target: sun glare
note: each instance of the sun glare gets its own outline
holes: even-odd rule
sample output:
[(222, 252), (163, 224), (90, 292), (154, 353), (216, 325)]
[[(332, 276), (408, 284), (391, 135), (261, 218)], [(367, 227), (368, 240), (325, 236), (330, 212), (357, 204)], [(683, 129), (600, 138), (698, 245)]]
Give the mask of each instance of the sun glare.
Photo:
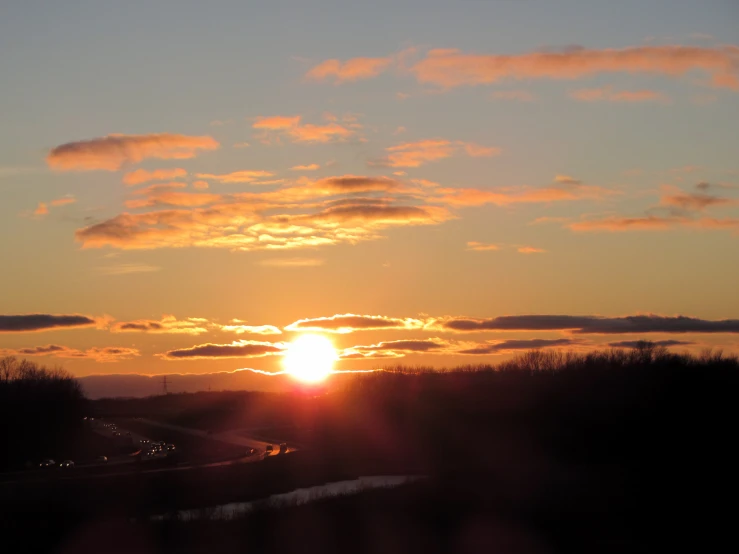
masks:
[(284, 368), (291, 376), (303, 382), (314, 383), (324, 380), (331, 372), (338, 355), (333, 345), (327, 338), (317, 335), (302, 335), (289, 344), (287, 351), (283, 359)]

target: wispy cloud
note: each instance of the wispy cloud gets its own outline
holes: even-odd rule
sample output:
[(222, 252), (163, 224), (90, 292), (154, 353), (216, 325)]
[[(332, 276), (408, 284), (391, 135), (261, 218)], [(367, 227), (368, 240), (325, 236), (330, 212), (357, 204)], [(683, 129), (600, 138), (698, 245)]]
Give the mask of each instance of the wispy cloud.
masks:
[(622, 102), (628, 102), (632, 103), (636, 102), (655, 101), (659, 101), (663, 102), (668, 100), (668, 97), (662, 93), (651, 90), (638, 90), (634, 91), (620, 90), (613, 90), (611, 86), (602, 88), (580, 89), (571, 92), (570, 96), (577, 100), (592, 102), (599, 101)]
[(297, 320), (284, 328), (289, 331), (319, 331), (346, 334), (357, 331), (399, 329), (408, 330), (421, 329), (425, 324), (424, 320), (412, 318), (398, 318), (376, 315), (338, 314), (331, 316)]
[(57, 345), (49, 344), (50, 345), (13, 349), (0, 349), (0, 354), (5, 355), (28, 356), (50, 356), (59, 358), (88, 359), (97, 362), (103, 363), (116, 362), (131, 359), (140, 355), (140, 351), (136, 348), (120, 347), (94, 347), (84, 350)]
[(110, 327), (111, 332), (119, 333), (122, 332), (142, 332), (149, 333), (180, 334), (198, 335), (208, 332), (206, 326), (208, 321), (201, 318), (190, 318), (183, 320), (178, 320), (174, 315), (165, 315), (159, 320), (151, 320), (145, 319), (123, 322), (116, 322)]
[(326, 119), (330, 122), (322, 125), (302, 123), (302, 116), (272, 116), (260, 118), (251, 126), (255, 129), (264, 132), (256, 138), (267, 144), (279, 142), (279, 138), (283, 136), (296, 143), (319, 143), (342, 142), (355, 136), (362, 125), (356, 122), (356, 118), (352, 116), (343, 116), (341, 124), (333, 114), (326, 114)]
[(36, 314), (21, 314), (19, 315), (0, 315), (0, 333), (13, 332), (32, 332), (87, 327), (92, 327), (100, 324), (100, 319), (89, 316), (76, 314), (72, 315)]
[(101, 266), (96, 269), (101, 275), (125, 275), (139, 273), (146, 273), (160, 271), (162, 267), (141, 263), (122, 263), (120, 264), (116, 264), (105, 266)]
[(311, 163), (313, 164), (297, 165), (290, 168), (293, 171), (314, 171), (320, 169), (320, 165), (315, 163)]
[(366, 57), (353, 58), (344, 62), (337, 59), (330, 59), (324, 61), (310, 69), (306, 75), (307, 78), (313, 80), (321, 80), (332, 79), (335, 84), (338, 84), (376, 77), (390, 66), (394, 60), (393, 56), (372, 58)]
[(385, 149), (388, 153), (385, 157), (370, 162), (370, 165), (378, 165), (392, 167), (419, 167), (427, 163), (451, 157), (461, 151), (472, 157), (489, 157), (499, 155), (501, 151), (496, 147), (488, 147), (461, 141), (452, 141), (444, 139), (426, 139), (421, 141), (402, 143)]
[(138, 135), (111, 134), (103, 137), (63, 144), (52, 149), (47, 157), (47, 163), (53, 169), (62, 171), (117, 170), (127, 164), (134, 164), (148, 158), (165, 159), (185, 159), (195, 157), (199, 150), (216, 150), (220, 144), (210, 136), (191, 136), (167, 133)]
[(171, 180), (187, 176), (187, 171), (181, 168), (164, 168), (151, 171), (149, 171), (142, 169), (138, 169), (132, 172), (125, 173), (123, 177), (123, 183), (130, 186), (136, 185), (155, 180)]
[(261, 357), (272, 355), (280, 355), (285, 351), (286, 345), (282, 343), (276, 343), (245, 340), (235, 341), (229, 344), (214, 344), (210, 343), (194, 346), (189, 348), (170, 350), (160, 356), (168, 360), (189, 360), (204, 359)]
[(301, 267), (316, 267), (324, 264), (325, 260), (321, 258), (290, 257), (288, 258), (270, 258), (258, 261), (256, 264), (267, 267), (292, 268)]
[(272, 177), (274, 173), (262, 170), (241, 170), (223, 174), (217, 174), (199, 173), (195, 176), (199, 179), (214, 180), (225, 184), (240, 183), (251, 183), (265, 177)]

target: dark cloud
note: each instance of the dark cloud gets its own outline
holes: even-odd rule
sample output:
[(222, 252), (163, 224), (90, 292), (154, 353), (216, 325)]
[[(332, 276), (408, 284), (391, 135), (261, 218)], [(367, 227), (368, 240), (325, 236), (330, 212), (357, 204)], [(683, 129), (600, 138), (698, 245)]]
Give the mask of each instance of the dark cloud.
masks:
[(374, 345), (362, 346), (355, 346), (348, 350), (360, 352), (394, 352), (398, 351), (403, 352), (421, 352), (438, 351), (448, 347), (448, 342), (440, 339), (426, 339), (422, 340), (407, 340), (385, 341)]
[(81, 350), (70, 347), (50, 344), (50, 345), (30, 347), (13, 350), (9, 349), (0, 349), (0, 355), (23, 356), (52, 356), (57, 358), (76, 359), (85, 359), (97, 362), (115, 362), (123, 360), (127, 360), (140, 355), (139, 350), (135, 348), (121, 347), (93, 347), (86, 350)]
[(623, 340), (625, 341), (620, 341), (608, 343), (608, 346), (619, 348), (637, 348), (641, 346), (648, 345), (661, 346), (668, 347), (673, 346), (692, 345), (696, 343), (690, 341), (670, 340), (644, 341)]
[(48, 345), (46, 346), (39, 346), (35, 347), (18, 349), (16, 353), (23, 355), (42, 355), (51, 354), (57, 352), (65, 351), (66, 347), (61, 346), (57, 345)]
[(115, 323), (110, 330), (114, 332), (143, 332), (156, 333), (189, 334), (196, 335), (206, 333), (207, 330), (204, 325), (208, 323), (199, 318), (191, 318), (184, 320), (177, 320), (173, 315), (164, 315), (161, 320), (139, 320)]
[(493, 343), (485, 343), (473, 348), (457, 351), (458, 354), (478, 355), (493, 354), (507, 351), (535, 349), (571, 345), (576, 344), (576, 341), (569, 339), (532, 339), (530, 340), (509, 340)]
[(488, 319), (478, 319), (458, 317), (440, 319), (433, 323), (433, 328), (437, 329), (461, 332), (469, 332), (495, 330), (502, 331), (546, 331), (567, 330), (577, 334), (604, 334), (661, 333), (739, 333), (739, 320), (733, 319), (714, 321), (682, 316), (641, 315), (610, 318), (597, 316), (541, 315), (522, 315), (520, 316), (504, 316)]
[(277, 354), (281, 354), (285, 349), (284, 345), (278, 343), (274, 343), (254, 341), (236, 341), (230, 344), (207, 344), (197, 345), (190, 348), (172, 350), (167, 352), (162, 356), (166, 359), (193, 359), (258, 357)]
[(424, 322), (418, 319), (406, 318), (402, 319), (383, 316), (346, 314), (338, 314), (333, 316), (299, 320), (284, 328), (290, 331), (303, 331), (308, 330), (341, 333), (349, 333), (354, 331), (388, 329), (418, 329), (423, 327)]
[(41, 331), (64, 328), (85, 327), (96, 325), (96, 320), (88, 316), (80, 315), (62, 315), (40, 314), (24, 314), (22, 315), (0, 315), (0, 333), (5, 332), (30, 332)]

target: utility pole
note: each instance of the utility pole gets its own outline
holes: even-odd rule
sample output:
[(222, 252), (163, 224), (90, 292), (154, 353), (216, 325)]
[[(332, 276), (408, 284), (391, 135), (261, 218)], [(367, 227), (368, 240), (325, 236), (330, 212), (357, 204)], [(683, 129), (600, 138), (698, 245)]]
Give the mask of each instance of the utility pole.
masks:
[(167, 376), (165, 375), (162, 379), (163, 394), (166, 395), (168, 394), (168, 390), (167, 385), (168, 385)]

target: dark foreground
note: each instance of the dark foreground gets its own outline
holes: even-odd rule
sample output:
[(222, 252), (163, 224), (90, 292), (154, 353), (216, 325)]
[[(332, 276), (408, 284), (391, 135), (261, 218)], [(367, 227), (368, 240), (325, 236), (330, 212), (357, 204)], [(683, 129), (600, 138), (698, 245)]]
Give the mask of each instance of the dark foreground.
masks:
[[(346, 389), (317, 398), (292, 398), (293, 411), (282, 410), (280, 424), (304, 429), (305, 450), (256, 463), (84, 479), (66, 478), (41, 482), (0, 484), (0, 531), (7, 542), (18, 539), (27, 552), (352, 552), (661, 552), (679, 549), (724, 550), (736, 543), (733, 505), (737, 491), (735, 441), (739, 368), (736, 360), (717, 357), (689, 358), (648, 347), (635, 351), (574, 358), (533, 353), (494, 371), (483, 370), (442, 373), (403, 371), (375, 375), (352, 382)], [(366, 491), (357, 495), (324, 499), (303, 505), (266, 509), (229, 521), (149, 521), (150, 515), (262, 498), (301, 487), (373, 474), (426, 475), (425, 480), (395, 489)], [(252, 396), (239, 414), (231, 395), (221, 415), (216, 401), (205, 411), (198, 398), (198, 410), (211, 426), (244, 426), (253, 410)], [(285, 397), (268, 397), (259, 403), (285, 403)]]

